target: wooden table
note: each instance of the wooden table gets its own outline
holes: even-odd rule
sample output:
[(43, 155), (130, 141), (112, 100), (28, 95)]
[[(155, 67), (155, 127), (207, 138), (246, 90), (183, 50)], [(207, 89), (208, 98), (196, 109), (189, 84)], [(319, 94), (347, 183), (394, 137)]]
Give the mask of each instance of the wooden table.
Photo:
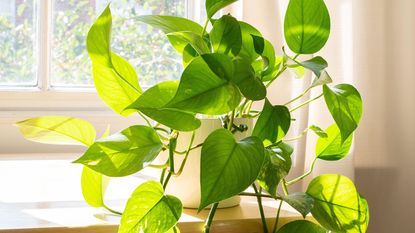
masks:
[[(101, 209), (89, 208), (83, 200), (80, 187), (80, 178), (82, 166), (71, 164), (69, 160), (0, 160), (0, 233), (47, 233), (51, 232), (58, 233), (116, 233), (120, 218)], [(262, 226), (255, 197), (243, 197), (241, 206), (218, 210), (215, 218), (215, 222), (212, 228), (212, 233), (226, 232), (247, 233), (262, 232)], [(121, 210), (130, 194), (146, 177), (141, 176), (112, 179), (106, 195), (107, 204), (114, 209)], [(185, 209), (178, 225), (182, 233), (193, 233), (202, 232), (203, 224), (208, 212), (203, 210), (199, 215), (196, 210)], [(264, 199), (264, 210), (268, 220), (268, 225), (272, 227), (278, 204), (277, 201)], [(301, 218), (299, 214), (290, 207), (284, 204), (281, 214), (280, 224), (284, 224), (290, 221)], [(152, 171), (147, 169), (144, 176), (152, 176)]]

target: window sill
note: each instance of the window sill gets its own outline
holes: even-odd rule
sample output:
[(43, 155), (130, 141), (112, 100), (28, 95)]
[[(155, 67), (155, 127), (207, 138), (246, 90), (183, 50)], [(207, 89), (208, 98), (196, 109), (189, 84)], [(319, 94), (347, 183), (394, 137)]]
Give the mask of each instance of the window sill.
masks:
[[(79, 185), (81, 166), (71, 164), (66, 160), (43, 160), (38, 161), (16, 160), (2, 160), (0, 164), (0, 184), (1, 188), (0, 197), (0, 233), (39, 233), (57, 232), (68, 233), (90, 233), (95, 232), (104, 233), (117, 232), (120, 217), (110, 214), (104, 210), (91, 208), (83, 202)], [(243, 197), (241, 206), (218, 210), (215, 219), (212, 231), (217, 233), (222, 232), (262, 232), (262, 227), (255, 198)], [(112, 179), (106, 195), (107, 204), (115, 209), (121, 209), (125, 202), (125, 198), (144, 179), (139, 177), (122, 178)], [(197, 215), (197, 210), (185, 209), (178, 225), (182, 233), (189, 233), (202, 232), (203, 227), (208, 211), (203, 211)], [(288, 205), (283, 205), (280, 222), (281, 225), (302, 217)], [(272, 200), (264, 200), (264, 210), (270, 226), (274, 223), (274, 219), (278, 203)]]

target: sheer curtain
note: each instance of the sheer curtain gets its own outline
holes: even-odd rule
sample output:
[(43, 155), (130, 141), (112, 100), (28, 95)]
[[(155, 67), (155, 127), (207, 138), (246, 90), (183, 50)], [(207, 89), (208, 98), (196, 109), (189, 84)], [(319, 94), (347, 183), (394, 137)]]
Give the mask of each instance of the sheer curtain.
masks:
[[(371, 220), (368, 233), (413, 232), (412, 210), (415, 206), (414, 194), (415, 190), (415, 76), (413, 70), (415, 66), (415, 0), (325, 0), (331, 15), (332, 25), (331, 36), (326, 46), (319, 54), (326, 58), (329, 64), (328, 71), (336, 83), (350, 83), (356, 86), (361, 93), (364, 101), (364, 112), (359, 129), (356, 131), (352, 153), (343, 161), (332, 163), (318, 162), (313, 177), (323, 173), (340, 173), (354, 179), (360, 192), (367, 198), (371, 211)], [(282, 45), (282, 19), (288, 0), (245, 0), (232, 9), (238, 15), (263, 31), (265, 36), (271, 40), (277, 49)], [(326, 127), (332, 120), (324, 106), (324, 101), (320, 100), (293, 116), (302, 121), (296, 123), (292, 135), (296, 135), (309, 123)], [(284, 76), (271, 89), (270, 98), (276, 103), (283, 103), (303, 90), (310, 81), (310, 76), (297, 80)], [(295, 176), (307, 170), (314, 155), (315, 137), (311, 134), (296, 144), (295, 165)], [(296, 189), (304, 189), (308, 181), (296, 187)], [(310, 95), (315, 96), (317, 92)]]

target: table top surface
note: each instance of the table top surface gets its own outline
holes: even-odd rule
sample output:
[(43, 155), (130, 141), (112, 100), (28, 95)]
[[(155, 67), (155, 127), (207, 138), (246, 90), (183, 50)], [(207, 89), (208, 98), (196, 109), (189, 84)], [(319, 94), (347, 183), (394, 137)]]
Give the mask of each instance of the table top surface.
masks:
[[(58, 232), (116, 232), (120, 217), (101, 209), (90, 208), (83, 200), (80, 184), (82, 166), (71, 164), (69, 160), (0, 160), (0, 232), (47, 232), (46, 229), (62, 229)], [(218, 210), (214, 222), (242, 227), (246, 230), (252, 227), (252, 231), (245, 232), (255, 232), (260, 225), (260, 220), (256, 198), (243, 196), (241, 206)], [(148, 177), (152, 176), (152, 170), (146, 170), (143, 176), (134, 176), (111, 179), (105, 198), (107, 205), (117, 210), (122, 210), (130, 193)], [(202, 228), (208, 212), (203, 210), (199, 215), (195, 209), (185, 209), (180, 220), (179, 226), (182, 232), (196, 232)], [(279, 202), (271, 199), (263, 199), (264, 210), (269, 222), (273, 222)], [(289, 206), (284, 204), (281, 212), (282, 222), (300, 218), (299, 214)]]

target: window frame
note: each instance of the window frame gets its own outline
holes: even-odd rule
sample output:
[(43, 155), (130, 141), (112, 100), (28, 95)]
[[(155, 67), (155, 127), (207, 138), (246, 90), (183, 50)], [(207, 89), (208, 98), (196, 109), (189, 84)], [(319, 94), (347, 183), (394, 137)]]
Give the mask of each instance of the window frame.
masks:
[[(37, 85), (32, 87), (19, 87), (15, 86), (9, 87), (0, 87), (0, 111), (14, 112), (15, 111), (26, 111), (30, 110), (37, 111), (69, 111), (74, 110), (79, 111), (102, 112), (106, 114), (111, 111), (100, 99), (94, 88), (72, 88), (52, 87), (50, 84), (51, 50), (53, 6), (52, 0), (35, 0), (35, 4), (37, 8), (38, 15), (36, 25), (37, 23), (37, 49), (36, 53), (37, 61)], [(193, 20), (200, 20), (200, 5), (202, 0), (185, 0), (186, 10), (186, 17)]]

